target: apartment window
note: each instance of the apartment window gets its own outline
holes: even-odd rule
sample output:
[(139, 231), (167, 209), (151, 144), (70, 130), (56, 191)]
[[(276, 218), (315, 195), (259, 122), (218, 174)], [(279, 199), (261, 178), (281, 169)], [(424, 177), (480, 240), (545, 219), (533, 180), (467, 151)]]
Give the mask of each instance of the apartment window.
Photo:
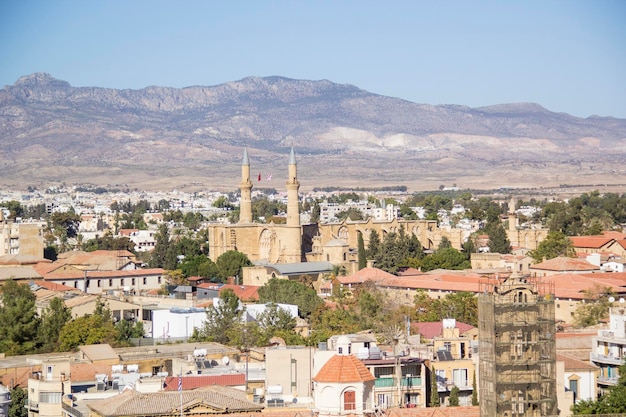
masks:
[(121, 286), (123, 287), (125, 283), (125, 279), (123, 278), (121, 278), (120, 283)]
[(109, 287), (113, 287), (113, 279), (109, 279)]
[(97, 287), (100, 288), (101, 286), (101, 280), (97, 280)]
[(444, 342), (444, 349), (448, 351), (449, 352), (453, 351), (452, 350), (452, 343), (450, 342)]
[(39, 403), (56, 404), (62, 403), (61, 402), (62, 394), (59, 392), (40, 392), (39, 395)]
[(143, 277), (143, 285), (147, 285), (147, 277)]
[(571, 392), (573, 392), (574, 401), (575, 403), (578, 397), (578, 380), (576, 379), (570, 379), (569, 382), (569, 388)]
[(160, 275), (158, 278), (158, 284), (160, 285), (162, 282), (162, 278)]
[(131, 284), (133, 287), (136, 283), (135, 280), (136, 282), (135, 278), (132, 278), (131, 280)]
[(461, 369), (453, 369), (453, 383), (458, 387), (464, 387), (469, 386), (468, 381), (468, 371), (465, 367)]

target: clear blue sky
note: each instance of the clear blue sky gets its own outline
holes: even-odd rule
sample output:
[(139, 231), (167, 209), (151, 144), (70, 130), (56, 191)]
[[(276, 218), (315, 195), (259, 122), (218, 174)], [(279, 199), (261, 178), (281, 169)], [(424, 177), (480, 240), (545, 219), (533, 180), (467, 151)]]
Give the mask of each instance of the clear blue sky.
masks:
[(418, 103), (468, 105), (472, 107), (511, 102), (536, 102), (551, 110), (586, 117), (592, 115), (626, 117), (626, 0), (448, 1), (393, 1), (343, 0), (326, 1), (202, 0), (195, 1), (125, 0), (1, 0), (0, 5), (0, 87), (14, 83), (20, 76), (44, 71), (73, 85), (137, 89), (152, 85), (179, 87), (198, 85), (215, 85), (251, 76), (278, 75), (298, 79), (321, 80), (350, 84), (374, 93), (406, 99)]

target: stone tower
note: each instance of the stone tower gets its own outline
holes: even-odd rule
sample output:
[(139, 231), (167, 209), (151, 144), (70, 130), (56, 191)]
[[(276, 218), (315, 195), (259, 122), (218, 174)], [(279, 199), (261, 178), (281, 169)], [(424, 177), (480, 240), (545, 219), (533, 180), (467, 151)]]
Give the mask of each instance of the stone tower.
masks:
[(554, 294), (552, 285), (534, 278), (514, 274), (505, 279), (496, 278), (483, 283), (478, 299), (479, 328), (480, 410), (480, 417), (507, 417), (524, 416), (531, 417), (552, 416), (557, 414), (555, 324)]
[(251, 195), (252, 183), (250, 177), (250, 164), (246, 147), (244, 151), (242, 162), (242, 177), (240, 187), (241, 196), (240, 205), (240, 213), (239, 224), (247, 224), (252, 223), (252, 208)]

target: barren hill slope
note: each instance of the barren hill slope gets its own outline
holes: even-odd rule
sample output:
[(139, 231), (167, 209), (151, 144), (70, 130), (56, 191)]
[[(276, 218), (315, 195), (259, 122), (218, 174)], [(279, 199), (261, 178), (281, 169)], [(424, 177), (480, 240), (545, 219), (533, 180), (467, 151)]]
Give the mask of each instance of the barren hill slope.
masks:
[(42, 73), (21, 77), (14, 85), (0, 89), (0, 167), (4, 186), (44, 185), (53, 182), (105, 184), (121, 184), (148, 189), (190, 188), (235, 189), (239, 180), (239, 165), (243, 148), (247, 146), (254, 172), (272, 172), (276, 182), (286, 177), (286, 164), (289, 147), (293, 145), (298, 153), (299, 173), (304, 188), (322, 185), (406, 185), (414, 189), (456, 183), (460, 186), (534, 186), (564, 183), (601, 183), (614, 181), (626, 183), (623, 162), (626, 158), (626, 120), (602, 117), (579, 118), (549, 111), (536, 104), (524, 103), (475, 108), (454, 105), (432, 106), (373, 94), (353, 86), (323, 81), (296, 80), (280, 77), (252, 77), (216, 86), (199, 86), (183, 88), (149, 87), (139, 90), (121, 90), (75, 86)]

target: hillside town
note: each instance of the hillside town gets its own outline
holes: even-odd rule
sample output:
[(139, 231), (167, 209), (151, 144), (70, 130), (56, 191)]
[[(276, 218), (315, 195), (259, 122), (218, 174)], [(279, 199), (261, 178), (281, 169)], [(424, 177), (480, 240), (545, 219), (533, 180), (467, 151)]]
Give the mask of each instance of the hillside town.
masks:
[[(276, 184), (256, 170), (247, 150), (242, 151), (240, 188), (232, 192), (162, 193), (69, 186), (15, 191), (0, 190), (0, 281), (2, 285), (0, 339), (0, 415), (9, 415), (9, 407), (20, 400), (28, 416), (199, 416), (221, 414), (247, 415), (258, 412), (277, 417), (303, 415), (326, 416), (570, 416), (604, 403), (625, 389), (626, 325), (626, 240), (623, 196), (583, 195), (581, 206), (598, 209), (575, 228), (567, 216), (569, 202), (553, 199), (537, 202), (505, 190), (490, 198), (476, 197), (455, 187), (444, 187), (421, 200), (402, 190), (300, 192), (296, 153), (293, 147), (286, 163), (287, 183)], [(612, 196), (622, 205), (621, 218), (600, 211), (598, 201)]]

